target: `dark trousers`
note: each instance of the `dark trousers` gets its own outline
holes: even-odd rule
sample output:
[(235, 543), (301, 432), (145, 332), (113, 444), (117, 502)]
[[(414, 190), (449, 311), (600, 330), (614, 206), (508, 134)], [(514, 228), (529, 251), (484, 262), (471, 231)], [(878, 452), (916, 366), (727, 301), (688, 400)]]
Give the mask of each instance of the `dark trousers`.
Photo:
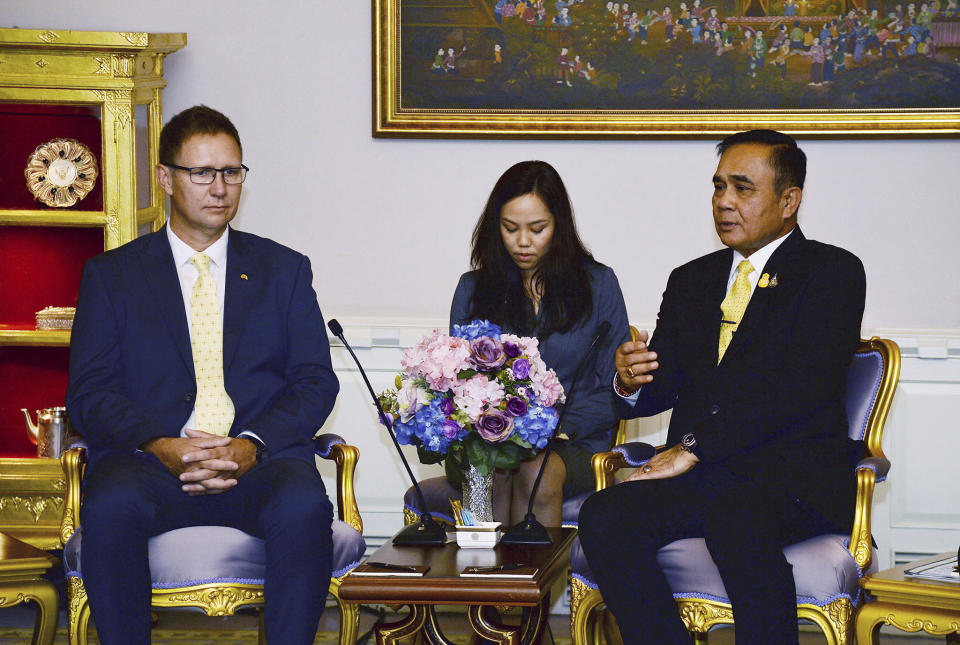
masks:
[[(233, 527), (264, 540), (266, 553), (265, 596), (265, 625), (268, 642), (282, 644), (312, 644), (330, 581), (332, 553), (332, 507), (319, 474), (310, 463), (294, 459), (269, 459), (244, 474), (233, 489), (218, 495), (190, 496), (180, 490), (180, 483), (153, 455), (139, 453), (131, 455), (108, 454), (91, 464), (85, 478), (85, 498), (81, 509), (83, 577), (101, 644), (141, 645), (150, 643), (150, 607), (151, 587), (147, 544), (150, 537), (181, 527), (208, 525)], [(196, 544), (198, 550), (219, 548), (217, 544)]]
[(621, 483), (587, 498), (580, 512), (578, 533), (586, 556), (607, 605), (616, 617), (624, 643), (631, 645), (689, 645), (691, 639), (680, 618), (668, 582), (656, 559), (658, 549), (678, 539), (702, 537), (718, 569), (733, 607), (738, 644), (789, 645), (798, 643), (796, 593), (792, 570), (783, 553), (782, 546), (836, 530), (813, 510), (760, 481), (743, 480), (720, 468), (699, 464), (686, 474), (671, 479)]

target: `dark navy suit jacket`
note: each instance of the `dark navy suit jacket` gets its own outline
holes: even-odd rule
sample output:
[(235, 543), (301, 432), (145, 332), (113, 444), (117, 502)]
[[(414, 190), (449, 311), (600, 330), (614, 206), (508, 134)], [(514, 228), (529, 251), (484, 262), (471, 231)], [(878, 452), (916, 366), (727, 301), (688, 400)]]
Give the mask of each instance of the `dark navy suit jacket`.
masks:
[[(90, 444), (92, 461), (108, 450), (132, 452), (145, 441), (158, 436), (176, 437), (193, 409), (196, 389), (189, 332), (180, 285), (165, 229), (140, 238), (88, 261), (83, 273), (70, 350), (70, 382), (66, 401), (74, 425)], [(223, 331), (225, 387), (234, 402), (236, 413), (230, 436), (249, 429), (263, 440), (271, 456), (297, 457), (313, 463), (311, 439), (331, 412), (340, 385), (332, 369), (325, 326), (312, 285), (310, 262), (305, 256), (268, 239), (231, 229), (228, 241)]]
[(659, 365), (650, 384), (644, 385), (630, 416), (648, 416), (672, 408), (667, 447), (676, 445), (687, 431), (695, 434), (702, 464), (718, 464), (739, 476), (753, 478), (807, 502), (838, 527), (851, 524), (857, 482), (850, 462), (862, 448), (848, 440), (844, 398), (847, 371), (858, 343), (865, 296), (865, 276), (861, 260), (843, 249), (806, 239), (798, 228), (774, 251), (762, 272), (776, 278), (775, 286), (757, 287), (722, 362), (717, 365), (721, 304), (726, 294), (733, 251), (726, 249), (704, 256), (672, 271), (649, 348), (657, 353)]

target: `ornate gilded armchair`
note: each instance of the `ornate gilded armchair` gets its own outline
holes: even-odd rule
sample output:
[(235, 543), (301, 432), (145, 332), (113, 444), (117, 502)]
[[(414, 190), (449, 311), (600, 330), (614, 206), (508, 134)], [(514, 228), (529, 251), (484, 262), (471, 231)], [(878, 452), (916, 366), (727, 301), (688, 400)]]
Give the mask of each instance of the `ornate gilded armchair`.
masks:
[[(454, 520), (451, 514), (449, 500), (462, 500), (462, 491), (450, 483), (444, 475), (424, 480), (419, 482), (432, 517), (436, 520), (453, 526)], [(586, 493), (564, 500), (562, 507), (562, 526), (576, 528), (580, 507), (590, 493)], [(404, 520), (406, 525), (413, 524), (419, 521), (421, 512), (414, 488), (410, 487), (404, 495)], [(611, 435), (611, 447), (619, 445), (625, 440), (628, 423), (622, 420)], [(638, 330), (631, 324), (630, 329), (630, 339), (636, 341), (639, 336)]]
[[(852, 644), (854, 610), (862, 598), (858, 584), (860, 577), (876, 569), (871, 532), (872, 499), (875, 483), (884, 480), (890, 465), (881, 448), (882, 431), (899, 377), (901, 353), (893, 341), (875, 338), (861, 341), (848, 373), (846, 401), (850, 438), (864, 441), (867, 456), (856, 464), (858, 491), (852, 535), (823, 535), (786, 547), (784, 552), (793, 569), (797, 590), (798, 619), (810, 620), (822, 629), (829, 645)], [(701, 538), (677, 540), (658, 551), (658, 560), (670, 584), (682, 618), (696, 643), (707, 643), (707, 633), (713, 625), (734, 623), (730, 603), (718, 572)], [(595, 611), (603, 601), (577, 539), (571, 550), (571, 634), (574, 645), (599, 642), (603, 624)], [(598, 490), (614, 484), (613, 474), (618, 468), (641, 466), (653, 453), (647, 444), (626, 444), (614, 448), (613, 452), (594, 455), (593, 461)]]
[[(178, 529), (151, 538), (149, 545), (150, 570), (153, 581), (152, 606), (160, 608), (200, 608), (211, 616), (233, 615), (241, 606), (262, 609), (264, 602), (264, 570), (265, 556), (262, 541), (234, 528), (203, 526)], [(359, 564), (365, 550), (365, 542), (362, 536), (362, 521), (355, 498), (353, 480), (359, 452), (337, 435), (325, 434), (313, 439), (317, 456), (335, 461), (337, 468), (337, 504), (339, 517), (333, 521), (333, 571), (329, 591), (337, 600), (341, 615), (340, 644), (353, 644), (356, 640), (359, 618), (359, 607), (340, 602), (338, 591), (343, 578)], [(80, 446), (62, 454), (61, 463), (66, 476), (67, 490), (60, 537), (64, 547), (63, 565), (66, 576), (68, 633), (70, 645), (86, 645), (90, 610), (81, 572), (79, 509), (81, 501), (81, 484), (87, 452)], [(193, 562), (184, 562), (191, 550), (188, 546), (199, 542), (218, 543), (218, 558), (209, 558), (207, 554)], [(266, 643), (261, 612), (259, 643)]]

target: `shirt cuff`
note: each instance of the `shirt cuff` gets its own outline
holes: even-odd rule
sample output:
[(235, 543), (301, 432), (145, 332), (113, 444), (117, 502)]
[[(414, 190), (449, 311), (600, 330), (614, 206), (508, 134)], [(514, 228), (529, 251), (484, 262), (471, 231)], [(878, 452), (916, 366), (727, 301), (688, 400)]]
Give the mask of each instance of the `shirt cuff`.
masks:
[(266, 445), (259, 435), (249, 430), (244, 430), (239, 432), (237, 436), (240, 437), (250, 436), (254, 438), (262, 444)]
[(637, 402), (642, 387), (633, 393), (632, 394), (628, 394), (619, 387), (616, 371), (613, 377), (613, 387), (615, 392), (624, 400), (632, 405)]

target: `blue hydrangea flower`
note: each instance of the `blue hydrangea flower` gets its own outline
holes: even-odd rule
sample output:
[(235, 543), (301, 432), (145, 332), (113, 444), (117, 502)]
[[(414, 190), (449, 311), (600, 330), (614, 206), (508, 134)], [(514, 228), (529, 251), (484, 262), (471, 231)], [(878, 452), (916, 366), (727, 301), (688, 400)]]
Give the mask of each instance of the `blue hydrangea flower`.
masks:
[(448, 437), (445, 428), (446, 416), (443, 411), (441, 397), (435, 397), (430, 403), (418, 410), (413, 420), (416, 426), (415, 434), (420, 443), (428, 450), (442, 454), (446, 454), (451, 441), (460, 438), (459, 434), (454, 437)]
[(487, 336), (492, 338), (499, 339), (501, 334), (501, 328), (487, 320), (475, 320), (466, 325), (453, 325), (452, 336), (463, 338), (470, 341), (480, 337)]
[(406, 422), (401, 422), (398, 417), (393, 427), (398, 443), (404, 445), (416, 445), (416, 421), (413, 416)]
[(528, 406), (527, 413), (514, 419), (515, 432), (522, 439), (539, 450), (545, 448), (548, 440), (553, 435), (558, 423), (558, 414), (553, 408), (547, 408), (533, 404)]

